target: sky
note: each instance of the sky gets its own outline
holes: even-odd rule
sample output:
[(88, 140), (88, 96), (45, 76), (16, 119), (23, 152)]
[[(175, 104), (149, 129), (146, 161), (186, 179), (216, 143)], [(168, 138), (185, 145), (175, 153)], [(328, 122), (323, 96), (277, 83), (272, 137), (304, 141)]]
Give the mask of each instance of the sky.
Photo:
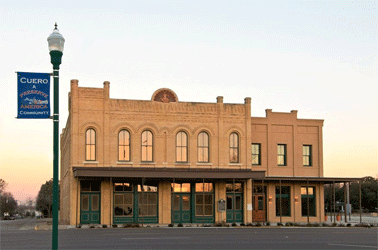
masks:
[(2, 109), (0, 119), (0, 177), (8, 183), (8, 189), (19, 202), (36, 197), (41, 186), (53, 176), (53, 120), (14, 119), (17, 115), (17, 83), (16, 72), (52, 72), (47, 40), (57, 22), (59, 31), (66, 39), (60, 71), (60, 132), (65, 126), (68, 115), (68, 95), (71, 79), (78, 79), (80, 87), (92, 87), (103, 88), (103, 81), (110, 81), (110, 98), (150, 100), (155, 90), (163, 87), (173, 89), (180, 101), (199, 102), (216, 102), (216, 96), (224, 96), (224, 103), (243, 103), (245, 97), (252, 97), (252, 116), (265, 117), (265, 108), (278, 112), (288, 112), (298, 109), (298, 118), (315, 119), (324, 119), (323, 135), (324, 177), (358, 177), (369, 176), (378, 177), (378, 100), (378, 24), (377, 19), (378, 1), (268, 1), (205, 1), (119, 1), (115, 0), (101, 1), (33, 1), (1, 0), (0, 5), (0, 102)]

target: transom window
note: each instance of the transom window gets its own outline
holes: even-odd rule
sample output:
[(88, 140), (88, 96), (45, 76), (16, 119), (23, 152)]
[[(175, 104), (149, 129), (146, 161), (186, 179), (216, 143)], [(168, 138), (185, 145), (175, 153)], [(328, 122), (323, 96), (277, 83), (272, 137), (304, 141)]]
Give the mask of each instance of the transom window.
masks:
[(173, 192), (184, 193), (190, 193), (191, 191), (190, 186), (191, 188), (190, 183), (172, 183), (171, 185), (171, 189)]
[(312, 146), (310, 145), (303, 145), (303, 166), (312, 166)]
[(242, 183), (226, 183), (226, 192), (243, 192), (243, 187)]
[(198, 192), (213, 192), (213, 183), (196, 183), (195, 186), (195, 191)]
[(121, 130), (119, 133), (118, 139), (119, 143), (118, 147), (119, 149), (119, 158), (118, 156), (119, 161), (130, 161), (130, 133), (126, 130)]
[(278, 144), (277, 147), (277, 164), (280, 166), (286, 166), (287, 163), (286, 160), (287, 155), (286, 144)]
[(142, 161), (148, 162), (152, 162), (153, 160), (153, 135), (151, 131), (147, 130), (144, 130), (142, 134)]
[(253, 143), (252, 146), (252, 164), (255, 165), (261, 165), (261, 144), (257, 143)]
[(95, 161), (96, 159), (96, 133), (94, 129), (91, 128), (86, 131), (86, 141), (85, 139), (86, 145), (86, 155), (85, 159), (88, 161)]
[(234, 132), (230, 134), (229, 147), (230, 153), (229, 157), (230, 156), (229, 162), (232, 163), (238, 163), (239, 161), (239, 137), (237, 133)]
[(208, 163), (209, 161), (209, 135), (205, 132), (201, 132), (198, 136), (198, 142), (197, 146), (198, 154), (198, 162), (203, 163)]
[(176, 138), (176, 162), (188, 162), (188, 137), (186, 133), (182, 131), (181, 131), (177, 133)]

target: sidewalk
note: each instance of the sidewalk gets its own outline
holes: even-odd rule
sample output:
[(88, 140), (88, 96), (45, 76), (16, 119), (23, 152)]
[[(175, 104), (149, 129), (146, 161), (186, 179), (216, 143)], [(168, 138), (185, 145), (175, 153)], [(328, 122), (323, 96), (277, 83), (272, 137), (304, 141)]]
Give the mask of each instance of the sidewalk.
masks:
[[(340, 221), (336, 221), (336, 223), (341, 224), (339, 223), (344, 223), (359, 224), (360, 222), (360, 214), (352, 214), (351, 216), (347, 215), (347, 222), (345, 222), (344, 214), (341, 214), (341, 217)], [(374, 223), (374, 224), (378, 223), (378, 214), (376, 213), (366, 214), (368, 213), (363, 213), (362, 216), (362, 223)], [(328, 220), (325, 222), (332, 223), (334, 222), (332, 218), (332, 222), (331, 220), (331, 216), (332, 215), (328, 214)]]

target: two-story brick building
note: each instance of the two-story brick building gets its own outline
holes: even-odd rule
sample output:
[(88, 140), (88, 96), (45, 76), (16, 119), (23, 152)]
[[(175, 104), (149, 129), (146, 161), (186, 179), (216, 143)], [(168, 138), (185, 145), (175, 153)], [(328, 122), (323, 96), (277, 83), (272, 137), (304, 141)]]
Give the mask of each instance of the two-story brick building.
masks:
[(247, 97), (242, 104), (223, 103), (223, 97), (217, 97), (215, 103), (180, 102), (177, 95), (170, 89), (160, 89), (153, 93), (151, 100), (133, 100), (113, 99), (109, 97), (109, 82), (104, 82), (104, 88), (84, 88), (78, 86), (78, 80), (72, 80), (69, 98), (69, 116), (61, 137), (61, 193), (60, 219), (64, 224), (91, 224), (156, 223), (162, 224), (179, 223), (212, 223), (225, 221), (229, 223), (274, 222), (321, 222), (324, 217), (324, 197), (323, 184), (336, 180), (323, 177), (322, 120), (297, 119), (297, 111), (279, 113), (266, 110), (266, 117), (251, 117), (251, 98)]

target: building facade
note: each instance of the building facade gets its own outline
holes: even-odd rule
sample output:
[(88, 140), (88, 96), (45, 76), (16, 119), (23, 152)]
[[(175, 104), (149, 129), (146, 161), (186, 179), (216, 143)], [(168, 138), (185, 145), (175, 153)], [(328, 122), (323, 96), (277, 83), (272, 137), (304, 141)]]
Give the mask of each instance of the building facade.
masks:
[(321, 222), (324, 218), (324, 193), (323, 186), (329, 179), (323, 177), (322, 120), (297, 119), (297, 111), (282, 113), (266, 110), (266, 117), (251, 117), (251, 98), (247, 97), (242, 104), (223, 103), (223, 97), (217, 97), (215, 103), (180, 102), (177, 95), (170, 89), (160, 89), (153, 93), (151, 100), (133, 100), (113, 99), (109, 97), (110, 82), (104, 82), (104, 88), (86, 88), (78, 86), (78, 80), (71, 80), (71, 90), (69, 94), (69, 117), (61, 135), (60, 212), (61, 223), (73, 225), (86, 224), (99, 224), (152, 223), (162, 224), (179, 223), (211, 223), (224, 222), (231, 223), (274, 222)]

